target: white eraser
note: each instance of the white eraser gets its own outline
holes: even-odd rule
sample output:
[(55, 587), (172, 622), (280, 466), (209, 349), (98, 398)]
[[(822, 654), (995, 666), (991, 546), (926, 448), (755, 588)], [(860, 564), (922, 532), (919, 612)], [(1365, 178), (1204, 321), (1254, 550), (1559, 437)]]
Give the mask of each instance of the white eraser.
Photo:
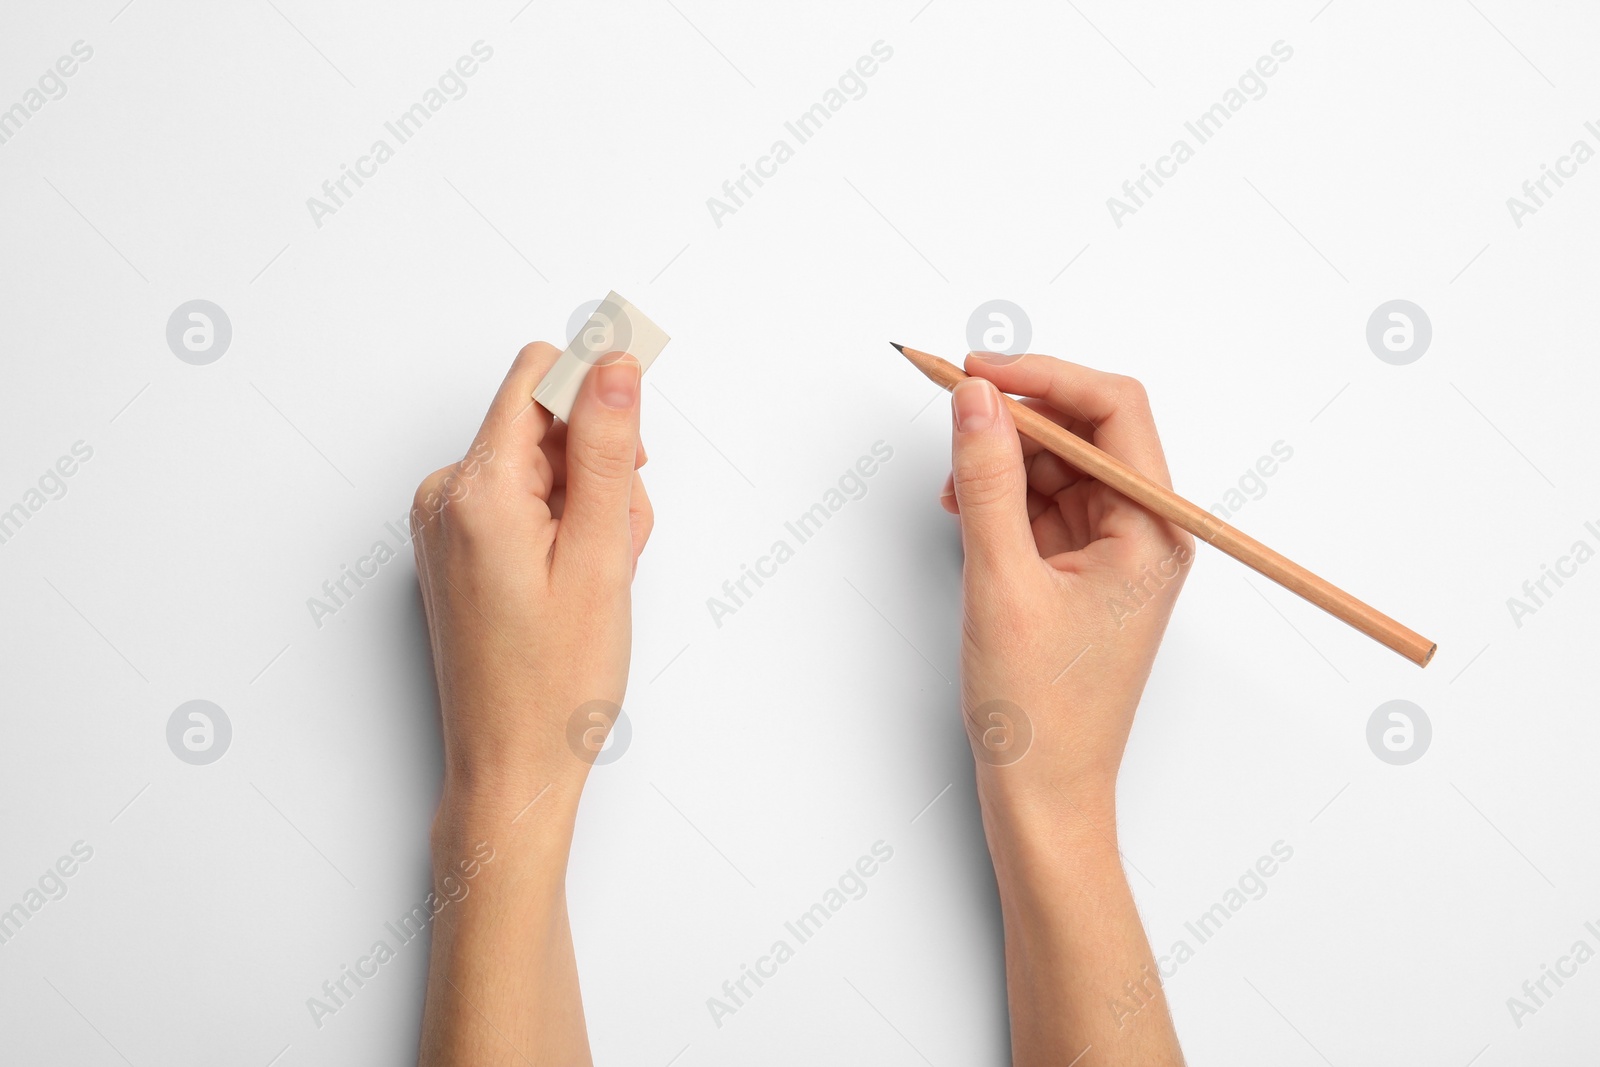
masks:
[(670, 340), (669, 336), (628, 301), (612, 290), (572, 340), (535, 390), (533, 399), (563, 421), (569, 421), (572, 407), (582, 383), (589, 370), (609, 353), (621, 351), (634, 355), (641, 367), (641, 373), (648, 368)]

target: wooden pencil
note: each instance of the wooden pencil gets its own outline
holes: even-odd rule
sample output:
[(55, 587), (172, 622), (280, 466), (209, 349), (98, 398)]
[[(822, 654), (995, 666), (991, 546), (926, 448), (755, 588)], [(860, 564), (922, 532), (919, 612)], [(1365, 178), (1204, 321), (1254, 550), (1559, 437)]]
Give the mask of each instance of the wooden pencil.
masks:
[[(1086, 474), (1234, 558), (1424, 668), (1436, 652), (1436, 644), (1247, 535), (1030, 408), (1000, 392), (1019, 431)], [(947, 391), (969, 376), (963, 370), (939, 357), (891, 342), (916, 368)]]

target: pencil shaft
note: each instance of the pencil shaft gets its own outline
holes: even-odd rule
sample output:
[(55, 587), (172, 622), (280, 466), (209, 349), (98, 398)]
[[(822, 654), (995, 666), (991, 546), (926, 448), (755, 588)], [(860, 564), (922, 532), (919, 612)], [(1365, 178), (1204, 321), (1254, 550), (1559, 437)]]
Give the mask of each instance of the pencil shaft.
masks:
[[(1036, 411), (1001, 393), (1019, 431), (1088, 475), (1222, 551), (1421, 666), (1427, 666), (1437, 646), (1419, 634), (1154, 481)], [(949, 390), (967, 375), (956, 366), (937, 357), (905, 347), (901, 352), (932, 380)]]

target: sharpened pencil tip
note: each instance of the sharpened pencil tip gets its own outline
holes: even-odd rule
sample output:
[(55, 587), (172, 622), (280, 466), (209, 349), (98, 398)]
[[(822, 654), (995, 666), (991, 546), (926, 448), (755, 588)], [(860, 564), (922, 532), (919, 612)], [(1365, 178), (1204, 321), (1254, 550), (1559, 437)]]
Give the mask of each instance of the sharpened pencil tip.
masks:
[(900, 344), (894, 342), (890, 342), (891, 346), (895, 349), (902, 354), (904, 354), (904, 347)]

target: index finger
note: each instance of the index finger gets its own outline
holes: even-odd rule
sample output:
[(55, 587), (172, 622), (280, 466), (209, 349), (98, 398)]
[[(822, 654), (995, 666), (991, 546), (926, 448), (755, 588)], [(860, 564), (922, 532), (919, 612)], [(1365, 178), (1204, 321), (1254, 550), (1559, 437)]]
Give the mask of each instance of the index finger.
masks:
[(1041, 399), (1069, 419), (1080, 423), (1073, 431), (1088, 438), (1095, 446), (1169, 489), (1171, 480), (1146, 391), (1136, 379), (1100, 371), (1044, 355), (1000, 356), (990, 360), (987, 353), (970, 353), (964, 363), (968, 374), (984, 377), (1002, 391)]
[(548, 343), (540, 341), (528, 344), (520, 350), (492, 402), (477, 436), (478, 440), (487, 440), (496, 451), (525, 459), (540, 445), (554, 420), (554, 416), (532, 399), (534, 390), (560, 355), (560, 350)]

